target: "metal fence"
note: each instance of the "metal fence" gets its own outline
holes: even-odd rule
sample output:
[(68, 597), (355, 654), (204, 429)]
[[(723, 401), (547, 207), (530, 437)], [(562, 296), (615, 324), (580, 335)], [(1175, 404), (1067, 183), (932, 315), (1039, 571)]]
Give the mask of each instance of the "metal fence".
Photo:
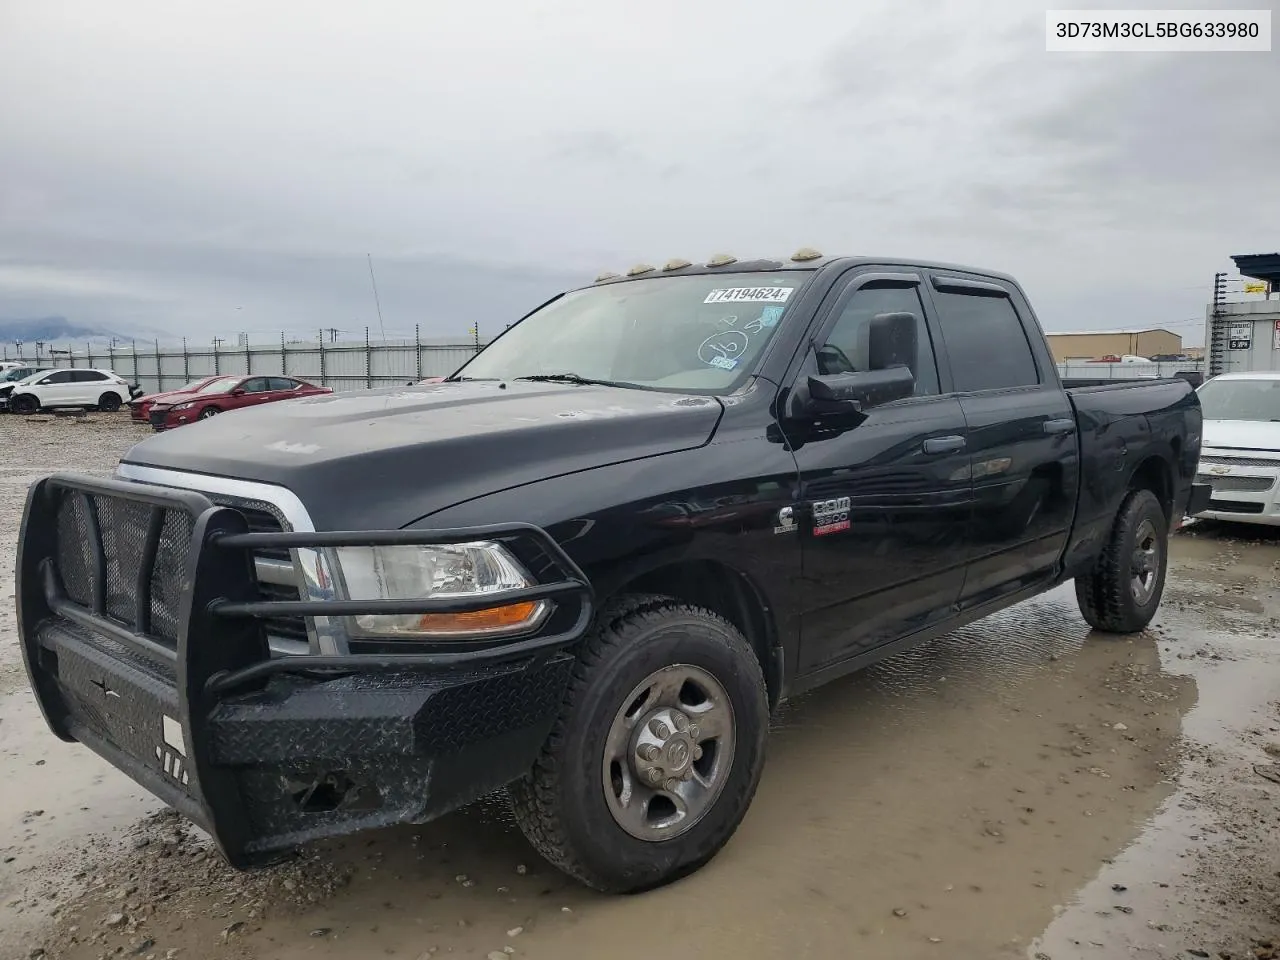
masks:
[(172, 389), (212, 375), (283, 375), (296, 377), (340, 392), (406, 384), (428, 377), (449, 375), (484, 346), (477, 341), (422, 339), (416, 330), (413, 340), (372, 341), (366, 328), (364, 341), (326, 341), (323, 332), (314, 340), (291, 340), (282, 335), (278, 344), (212, 344), (208, 348), (191, 346), (184, 340), (180, 345), (165, 345), (155, 341), (76, 345), (5, 344), (2, 358), (41, 367), (72, 367), (109, 369), (149, 393)]
[(1122, 380), (1168, 378), (1191, 372), (1203, 372), (1204, 364), (1203, 360), (1191, 360), (1179, 362), (1149, 362), (1111, 363), (1092, 361), (1077, 361), (1073, 360), (1057, 364), (1059, 375), (1064, 380), (1090, 379), (1103, 380)]

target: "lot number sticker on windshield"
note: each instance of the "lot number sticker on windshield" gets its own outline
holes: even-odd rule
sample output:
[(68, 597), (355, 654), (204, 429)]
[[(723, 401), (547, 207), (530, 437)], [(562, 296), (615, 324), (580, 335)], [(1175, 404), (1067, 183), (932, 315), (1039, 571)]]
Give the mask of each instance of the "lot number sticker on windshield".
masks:
[(707, 296), (703, 303), (733, 303), (744, 302), (785, 303), (795, 288), (791, 287), (749, 287), (727, 288), (712, 290)]

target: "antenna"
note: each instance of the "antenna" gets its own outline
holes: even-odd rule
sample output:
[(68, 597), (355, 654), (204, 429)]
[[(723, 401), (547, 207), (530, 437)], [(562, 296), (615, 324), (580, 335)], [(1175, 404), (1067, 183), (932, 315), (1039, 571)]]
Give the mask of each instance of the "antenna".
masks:
[(382, 316), (374, 272), (372, 264), (371, 255), (367, 254), (367, 259), (373, 293), (375, 301), (375, 305), (379, 321), (380, 331), (381, 337), (384, 342), (386, 341), (385, 329)]

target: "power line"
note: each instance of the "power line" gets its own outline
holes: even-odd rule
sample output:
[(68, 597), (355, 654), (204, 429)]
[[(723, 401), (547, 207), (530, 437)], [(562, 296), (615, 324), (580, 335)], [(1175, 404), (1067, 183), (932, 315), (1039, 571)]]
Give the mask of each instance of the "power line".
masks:
[(378, 293), (372, 264), (371, 255), (367, 253), (367, 259), (371, 280), (377, 315), (379, 320), (380, 332), (383, 339), (386, 340), (385, 331)]

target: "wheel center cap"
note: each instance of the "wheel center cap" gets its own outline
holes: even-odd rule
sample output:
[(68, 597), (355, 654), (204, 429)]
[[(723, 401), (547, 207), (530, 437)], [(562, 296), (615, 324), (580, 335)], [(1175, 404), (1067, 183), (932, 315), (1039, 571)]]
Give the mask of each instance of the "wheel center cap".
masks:
[(674, 773), (681, 771), (689, 761), (691, 751), (688, 743), (682, 738), (670, 740), (666, 748), (666, 764), (669, 770)]

